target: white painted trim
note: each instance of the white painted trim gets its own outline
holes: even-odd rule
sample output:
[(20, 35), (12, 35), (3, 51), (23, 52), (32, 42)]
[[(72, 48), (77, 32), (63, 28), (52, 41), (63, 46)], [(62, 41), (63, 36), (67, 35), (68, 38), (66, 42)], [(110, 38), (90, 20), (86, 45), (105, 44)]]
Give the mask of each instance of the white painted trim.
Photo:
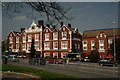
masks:
[[(68, 41), (61, 41), (61, 49), (68, 49)], [(62, 42), (67, 42), (67, 48), (63, 48), (62, 46)]]
[(59, 53), (55, 52), (53, 54), (53, 58), (55, 55), (55, 53), (57, 53), (57, 57), (58, 59), (58, 54)]
[(64, 26), (60, 27), (59, 31), (60, 29), (62, 32), (62, 28), (65, 27), (70, 31), (71, 31), (67, 26), (63, 25)]
[[(58, 32), (53, 32), (53, 40), (58, 40)], [(55, 38), (55, 37), (55, 33), (57, 33), (56, 37), (57, 35), (57, 38)]]
[(44, 30), (45, 33), (46, 29), (49, 29), (52, 33), (52, 30), (48, 27), (47, 26)]
[(46, 55), (45, 54), (49, 54), (49, 56), (51, 56), (50, 53), (45, 53), (44, 53), (44, 57), (46, 57)]
[[(53, 43), (53, 50), (57, 50), (58, 49), (58, 42), (54, 42)], [(54, 48), (54, 44), (55, 45), (54, 43), (56, 43), (57, 43), (57, 48)]]
[(72, 49), (72, 31), (69, 32), (70, 36), (70, 49)]

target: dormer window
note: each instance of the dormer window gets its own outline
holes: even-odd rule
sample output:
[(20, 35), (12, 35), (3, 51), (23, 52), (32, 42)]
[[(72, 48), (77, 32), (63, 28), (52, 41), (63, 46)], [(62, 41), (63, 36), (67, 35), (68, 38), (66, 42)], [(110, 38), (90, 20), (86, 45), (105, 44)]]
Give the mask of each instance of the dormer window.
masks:
[(62, 39), (66, 39), (67, 35), (67, 32), (62, 32)]
[(58, 40), (58, 32), (54, 32), (53, 35), (53, 40)]
[(49, 40), (49, 33), (46, 33), (45, 36), (45, 40)]

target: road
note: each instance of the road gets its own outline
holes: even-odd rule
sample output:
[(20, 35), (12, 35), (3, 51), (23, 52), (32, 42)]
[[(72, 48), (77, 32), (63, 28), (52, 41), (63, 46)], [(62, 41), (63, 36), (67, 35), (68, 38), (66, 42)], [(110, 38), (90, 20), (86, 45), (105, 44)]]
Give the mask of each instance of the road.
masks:
[(22, 73), (12, 72), (8, 72), (10, 71), (6, 72), (2, 72), (2, 80), (40, 80), (40, 77), (32, 75)]
[[(102, 79), (106, 78), (104, 79), (108, 78), (112, 79), (115, 78), (115, 80), (119, 80), (118, 77), (114, 76), (110, 76), (114, 74), (104, 75), (106, 74), (102, 75), (104, 74), (96, 74), (102, 72), (104, 72), (105, 74), (106, 70), (112, 71), (110, 70), (115, 69), (117, 69), (117, 67), (113, 68), (114, 67), (104, 67), (104, 66), (102, 67), (96, 64), (96, 66), (99, 66), (99, 68), (96, 68), (96, 71), (93, 67), (93, 64), (87, 63), (70, 63), (69, 65), (63, 64), (48, 64), (44, 66), (38, 66), (30, 65), (28, 64), (26, 59), (21, 59), (20, 62), (13, 62), (9, 61), (8, 64), (12, 64), (16, 65), (29, 67), (39, 69), (48, 71), (53, 72), (59, 73), (67, 75), (71, 75), (79, 78), (85, 78), (96, 79), (98, 80), (98, 78)], [(110, 71), (109, 73), (111, 73)]]

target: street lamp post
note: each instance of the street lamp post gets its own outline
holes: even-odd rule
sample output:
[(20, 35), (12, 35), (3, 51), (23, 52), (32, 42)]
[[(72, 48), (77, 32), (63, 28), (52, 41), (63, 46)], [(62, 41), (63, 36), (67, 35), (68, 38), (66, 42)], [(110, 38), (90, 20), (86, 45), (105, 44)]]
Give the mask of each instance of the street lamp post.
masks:
[(113, 22), (113, 36), (114, 40), (113, 38), (114, 42), (114, 62), (116, 62), (116, 52), (115, 39), (115, 26), (116, 22)]

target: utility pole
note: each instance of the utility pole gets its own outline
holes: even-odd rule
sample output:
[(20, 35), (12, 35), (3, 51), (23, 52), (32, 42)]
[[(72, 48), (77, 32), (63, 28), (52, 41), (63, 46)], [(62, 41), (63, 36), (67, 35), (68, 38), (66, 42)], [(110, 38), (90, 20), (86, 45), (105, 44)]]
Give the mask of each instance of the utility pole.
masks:
[(113, 22), (113, 34), (114, 46), (114, 62), (116, 62), (116, 47), (115, 44), (116, 46), (115, 41), (115, 26), (116, 22)]

